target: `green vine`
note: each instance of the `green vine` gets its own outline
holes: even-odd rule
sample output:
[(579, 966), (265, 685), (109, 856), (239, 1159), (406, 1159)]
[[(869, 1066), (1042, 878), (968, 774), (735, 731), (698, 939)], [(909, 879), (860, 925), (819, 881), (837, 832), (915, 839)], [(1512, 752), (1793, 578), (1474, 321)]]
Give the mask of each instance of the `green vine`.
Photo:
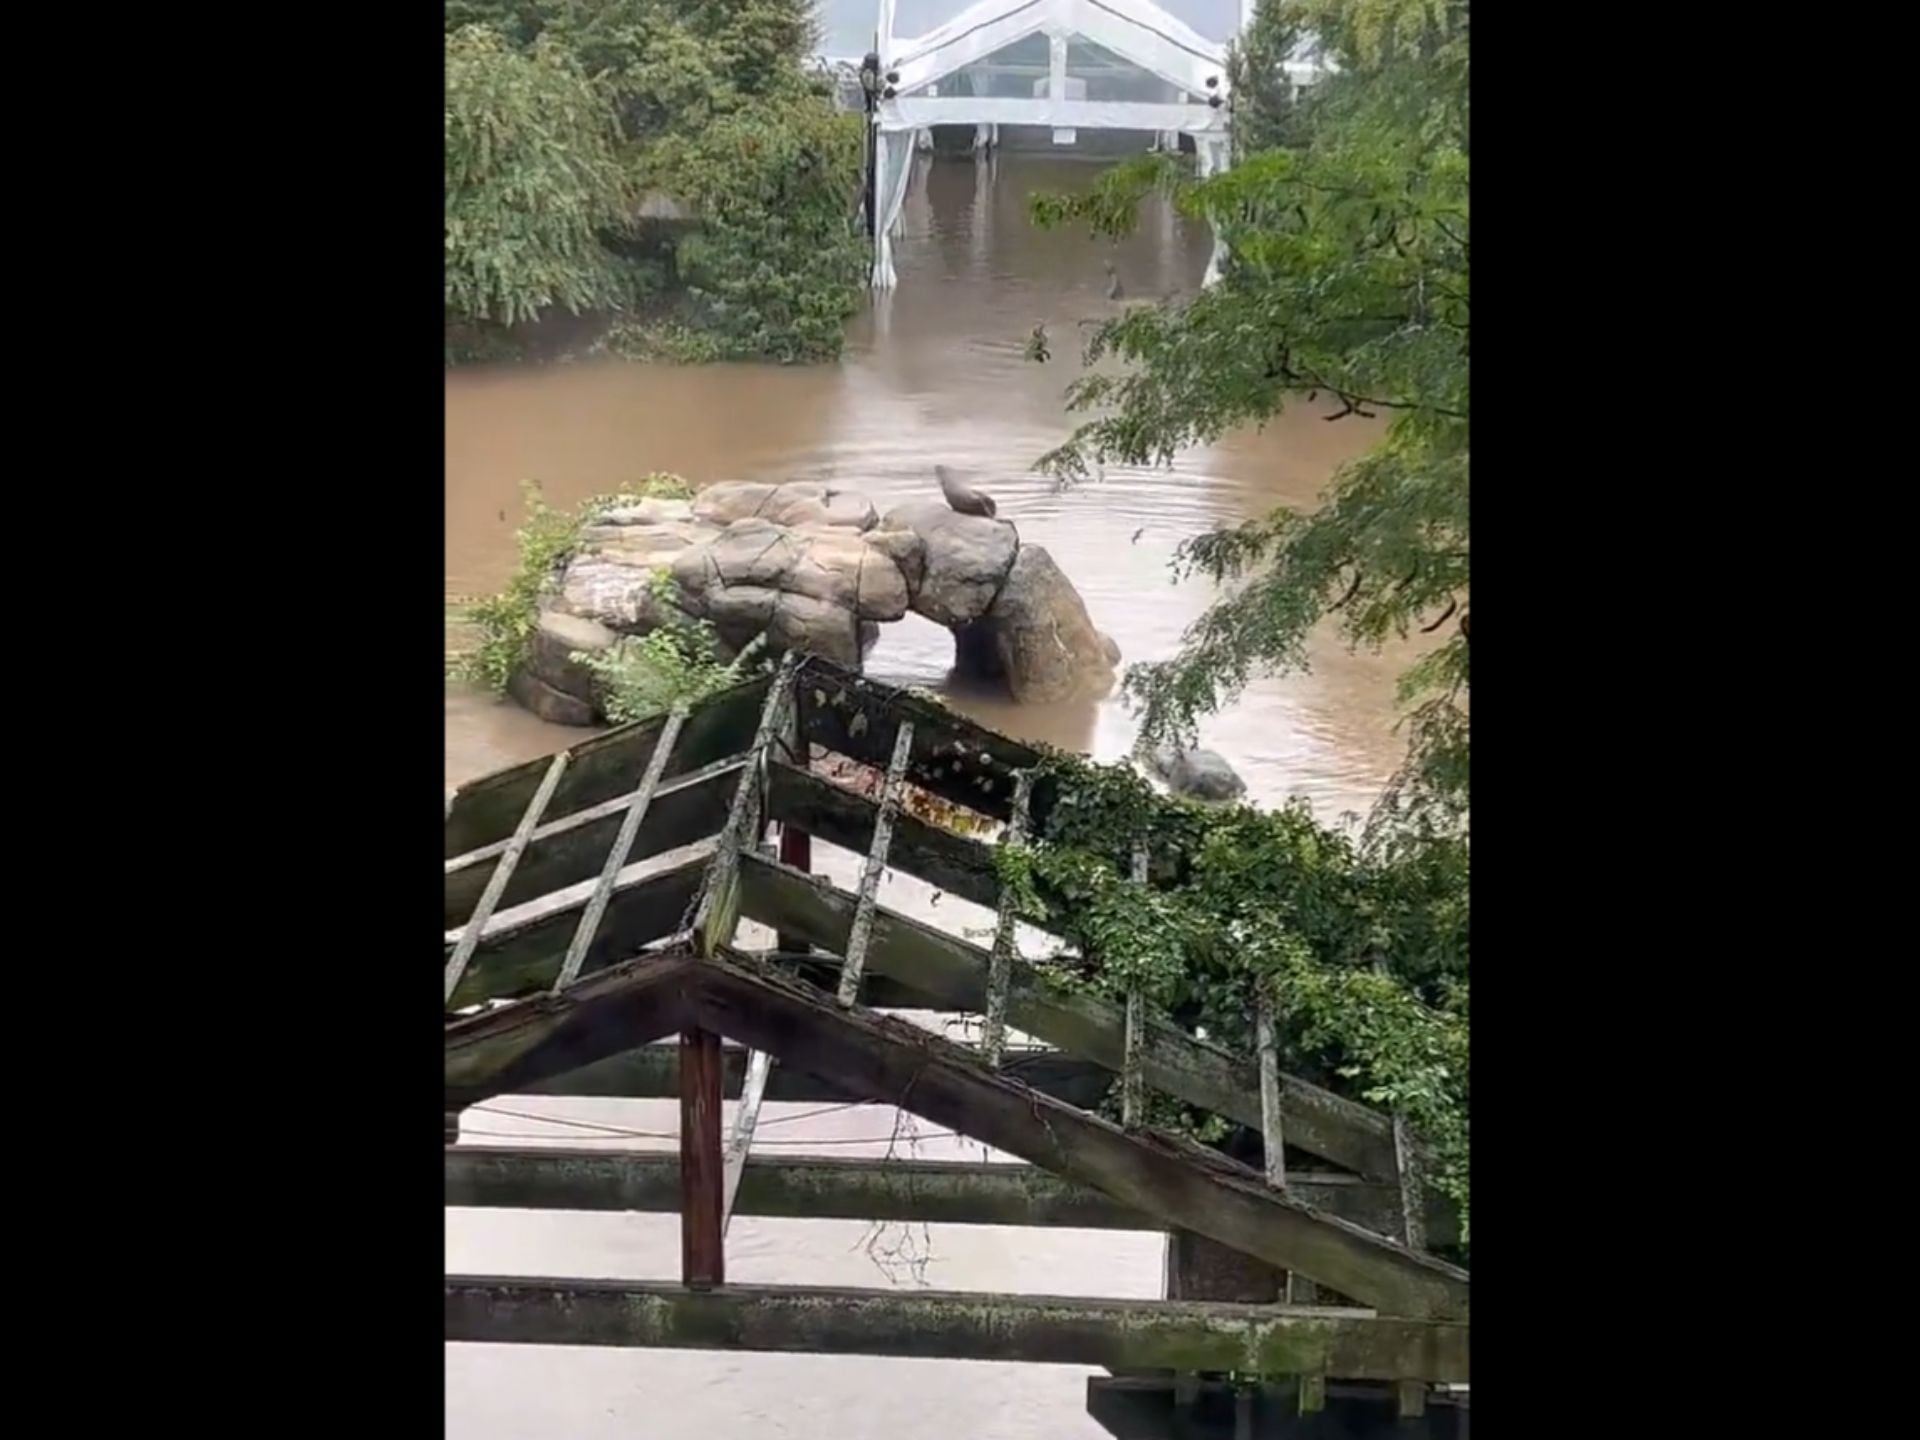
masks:
[(674, 607), (675, 588), (665, 568), (654, 574), (654, 593), (664, 622), (643, 636), (626, 636), (605, 652), (575, 652), (572, 658), (592, 672), (598, 679), (602, 706), (610, 722), (622, 725), (652, 717), (683, 701), (691, 705), (766, 668), (764, 632), (730, 659), (722, 657), (718, 635), (711, 623), (684, 616)]
[(504, 587), (494, 595), (467, 603), (463, 618), (478, 631), (478, 642), (449, 658), (449, 677), (502, 693), (525, 657), (537, 624), (543, 592), (578, 548), (582, 530), (609, 510), (647, 498), (692, 498), (692, 487), (679, 477), (659, 471), (611, 493), (593, 496), (571, 511), (549, 505), (537, 480), (523, 482), (527, 519), (515, 535), (519, 553), (515, 570)]
[[(1061, 962), (1082, 982), (1117, 999), (1134, 987), (1177, 1020), (1244, 1054), (1253, 1048), (1251, 1017), (1262, 989), (1277, 1002), (1285, 1064), (1361, 1101), (1401, 1114), (1430, 1149), (1428, 1182), (1459, 1205), (1463, 1246), (1469, 1233), (1468, 1105), (1468, 859), (1464, 840), (1354, 837), (1319, 825), (1303, 805), (1270, 812), (1165, 799), (1131, 770), (1060, 756), (1049, 759), (1036, 783), (1038, 829), (1027, 845), (996, 847), (995, 866), (1023, 915), (1068, 940), (1080, 953)], [(1150, 886), (1129, 883), (1131, 854), (1142, 838), (1150, 846)]]

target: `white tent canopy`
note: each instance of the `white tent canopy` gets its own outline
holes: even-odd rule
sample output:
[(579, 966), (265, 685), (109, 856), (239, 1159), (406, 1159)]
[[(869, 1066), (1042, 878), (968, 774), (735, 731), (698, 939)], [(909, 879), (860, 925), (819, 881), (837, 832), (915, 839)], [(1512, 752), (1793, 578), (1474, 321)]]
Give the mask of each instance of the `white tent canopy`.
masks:
[[(889, 26), (888, 39), (906, 42), (952, 30), (951, 22), (967, 11), (984, 8), (995, 14), (1014, 8), (1009, 4), (979, 7), (962, 0), (894, 0), (891, 16), (882, 16), (883, 0), (816, 0), (815, 15), (818, 32), (815, 50), (827, 60), (857, 64), (864, 55), (878, 47), (890, 61), (906, 53), (895, 45), (878, 43), (883, 23)], [(1223, 47), (1236, 37), (1251, 16), (1254, 0), (1167, 0), (1161, 4), (1130, 7), (1115, 4), (1108, 7), (1119, 11), (1153, 11), (1216, 46)], [(1322, 65), (1310, 40), (1288, 62), (1286, 68), (1298, 82), (1309, 83), (1322, 71)]]
[[(1225, 45), (1203, 36), (1150, 0), (976, 0), (924, 34), (883, 39), (881, 57), (898, 96), (880, 105), (881, 129), (915, 128), (936, 123), (1013, 123), (1075, 128), (1226, 130), (1226, 110), (1207, 106), (1209, 96), (1225, 94)], [(1025, 97), (983, 94), (979, 84), (966, 84), (961, 94), (942, 94), (942, 82), (1005, 57), (1024, 40), (1043, 35), (1051, 50), (1047, 76), (1060, 84), (1033, 87)], [(1114, 70), (1129, 78), (1154, 80), (1163, 93), (1152, 98), (1072, 99), (1067, 79), (1093, 80), (1090, 74), (1069, 75), (1071, 51), (1082, 52), (1084, 69)], [(952, 8), (950, 0), (921, 0), (921, 9)], [(890, 6), (882, 0), (883, 22)], [(1169, 0), (1177, 6), (1194, 0)]]
[[(1256, 0), (955, 0), (821, 0), (822, 51), (834, 59), (854, 59), (877, 48), (888, 91), (875, 105), (875, 255), (872, 284), (884, 290), (896, 283), (891, 249), (920, 141), (937, 124), (973, 127), (977, 145), (994, 142), (1002, 124), (1049, 129), (1056, 144), (1075, 144), (1079, 130), (1148, 132), (1164, 147), (1189, 136), (1203, 174), (1219, 173), (1230, 162), (1227, 53)], [(1217, 242), (1209, 279), (1217, 275), (1221, 253)]]

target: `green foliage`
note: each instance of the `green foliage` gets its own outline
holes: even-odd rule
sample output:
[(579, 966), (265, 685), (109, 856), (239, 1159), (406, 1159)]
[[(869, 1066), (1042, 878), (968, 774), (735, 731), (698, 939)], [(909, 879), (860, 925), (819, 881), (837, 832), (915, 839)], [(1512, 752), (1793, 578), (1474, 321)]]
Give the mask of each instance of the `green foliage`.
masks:
[(631, 199), (629, 178), (615, 155), (616, 133), (609, 107), (569, 55), (546, 43), (517, 51), (491, 29), (469, 26), (448, 35), (445, 42), (445, 302), (449, 323), (509, 325), (531, 321), (556, 304), (574, 313), (619, 305), (624, 292), (620, 268), (601, 240), (602, 231), (623, 224)]
[(630, 142), (641, 143), (677, 126), (697, 127), (709, 120), (716, 104), (730, 94), (718, 52), (679, 12), (684, 8), (657, 0), (547, 0), (547, 33), (569, 48), (604, 87), (620, 116), (623, 132)]
[(727, 357), (763, 356), (787, 362), (831, 358), (841, 351), (844, 323), (857, 306), (868, 247), (848, 208), (862, 164), (862, 118), (835, 113), (821, 101), (757, 104), (719, 118), (698, 134), (663, 141), (654, 166), (665, 187), (694, 204), (702, 223), (678, 248), (679, 277), (689, 288), (700, 327), (718, 338)]
[(696, 329), (677, 319), (644, 320), (634, 317), (621, 317), (610, 326), (605, 342), (609, 351), (627, 360), (693, 364), (714, 362), (726, 358), (727, 344), (721, 337)]
[[(1468, 846), (1459, 837), (1429, 836), (1418, 846), (1357, 840), (1317, 824), (1303, 806), (1270, 813), (1159, 798), (1135, 772), (1056, 756), (1035, 789), (1053, 795), (1029, 844), (996, 849), (995, 866), (1023, 913), (1076, 945), (1080, 955), (1062, 962), (1080, 981), (1118, 999), (1136, 985), (1150, 1001), (1245, 1054), (1254, 1048), (1250, 1020), (1263, 989), (1278, 1003), (1287, 1063), (1371, 1104), (1401, 1112), (1433, 1150), (1435, 1185), (1468, 1212)], [(1130, 856), (1142, 838), (1150, 845), (1152, 886), (1130, 884)]]
[(592, 497), (571, 511), (550, 506), (536, 481), (523, 483), (527, 519), (515, 534), (519, 554), (515, 571), (501, 591), (467, 605), (464, 618), (478, 631), (478, 643), (450, 658), (450, 676), (501, 693), (524, 659), (537, 623), (543, 594), (578, 548), (580, 533), (591, 521), (611, 509), (645, 498), (691, 498), (693, 489), (678, 476), (657, 472), (613, 493)]
[(757, 637), (731, 660), (721, 658), (717, 636), (710, 623), (679, 616), (671, 607), (672, 586), (663, 571), (657, 587), (668, 622), (642, 637), (625, 637), (607, 652), (576, 652), (573, 658), (590, 669), (601, 683), (603, 708), (613, 724), (628, 723), (661, 714), (679, 703), (696, 704), (709, 695), (744, 681), (763, 666), (764, 636)]
[(540, 0), (546, 35), (563, 44), (608, 88), (630, 140), (641, 144), (667, 133), (696, 133), (713, 118), (763, 100), (796, 97), (809, 92), (800, 63), (813, 43), (812, 9), (806, 0)]
[[(1083, 979), (1117, 994), (1139, 983), (1185, 1022), (1244, 1050), (1260, 994), (1279, 1006), (1286, 1063), (1406, 1118), (1434, 1153), (1433, 1183), (1469, 1213), (1469, 1053), (1468, 633), (1469, 557), (1469, 317), (1466, 5), (1457, 0), (1268, 0), (1235, 60), (1235, 120), (1242, 149), (1229, 173), (1200, 182), (1167, 156), (1115, 168), (1088, 195), (1036, 199), (1039, 223), (1083, 222), (1098, 235), (1125, 233), (1144, 197), (1158, 190), (1223, 232), (1232, 254), (1220, 284), (1181, 304), (1134, 308), (1093, 331), (1089, 361), (1120, 360), (1076, 382), (1069, 403), (1090, 416), (1043, 464), (1065, 483), (1087, 476), (1101, 459), (1153, 464), (1275, 414), (1293, 396), (1326, 394), (1344, 414), (1390, 415), (1385, 440), (1340, 473), (1314, 512), (1279, 511), (1182, 545), (1175, 568), (1219, 582), (1223, 595), (1191, 628), (1173, 661), (1131, 667), (1126, 690), (1144, 708), (1143, 740), (1186, 739), (1196, 722), (1263, 671), (1305, 667), (1307, 635), (1330, 618), (1360, 648), (1423, 630), (1446, 635), (1401, 678), (1411, 735), (1408, 763), (1360, 837), (1324, 829), (1302, 807), (1271, 814), (1153, 801), (1137, 776), (1058, 761), (1059, 797), (1030, 848), (998, 861), (1019, 895), (1080, 946)], [(1275, 78), (1274, 63), (1302, 32), (1313, 32), (1342, 67), (1303, 105)], [(1124, 896), (1129, 854), (1143, 823), (1150, 824), (1156, 896)]]
[(1326, 395), (1346, 414), (1390, 415), (1386, 440), (1337, 476), (1319, 509), (1280, 511), (1182, 545), (1175, 567), (1219, 581), (1224, 597), (1194, 624), (1174, 660), (1130, 667), (1125, 690), (1143, 708), (1146, 739), (1182, 738), (1258, 673), (1305, 666), (1308, 633), (1329, 619), (1359, 648), (1419, 632), (1446, 632), (1437, 649), (1402, 677), (1410, 738), (1408, 762), (1375, 818), (1425, 835), (1464, 831), (1468, 812), (1469, 311), (1466, 3), (1462, 0), (1267, 0), (1239, 64), (1263, 63), (1296, 31), (1313, 31), (1341, 66), (1304, 108), (1274, 110), (1271, 87), (1254, 81), (1252, 136), (1279, 147), (1242, 155), (1229, 173), (1198, 182), (1166, 156), (1116, 168), (1086, 196), (1037, 198), (1034, 217), (1043, 225), (1080, 221), (1102, 235), (1127, 230), (1143, 197), (1157, 189), (1222, 230), (1232, 252), (1221, 283), (1186, 302), (1133, 308), (1092, 332), (1087, 359), (1126, 362), (1091, 372), (1071, 388), (1070, 407), (1094, 415), (1040, 463), (1067, 484), (1090, 474), (1101, 459), (1151, 464), (1277, 413), (1290, 397)]
[(1232, 104), (1233, 144), (1238, 157), (1279, 148), (1293, 148), (1304, 144), (1308, 133), (1307, 107), (1281, 66), (1294, 53), (1305, 34), (1295, 7), (1270, 4), (1262, 5), (1232, 47), (1227, 61)]
[[(613, 317), (606, 348), (634, 358), (689, 360), (762, 357), (790, 361), (831, 358), (841, 351), (843, 322), (857, 305), (867, 243), (855, 220), (863, 160), (861, 119), (838, 114), (801, 67), (812, 40), (812, 6), (805, 0), (461, 0), (448, 8), (449, 20), (484, 20), (495, 47), (511, 36), (521, 58), (564, 57), (571, 79), (588, 81), (614, 125), (613, 163), (624, 187), (622, 218), (639, 195), (657, 190), (691, 206), (698, 219), (685, 231), (627, 233), (627, 225), (598, 221), (596, 257), (579, 250), (583, 232), (567, 230), (570, 288), (556, 288), (551, 265), (520, 274), (522, 251), (497, 245), (487, 250), (485, 276), (497, 289), (526, 290), (528, 301), (505, 318), (522, 319), (555, 302), (603, 310)], [(575, 157), (573, 142), (556, 133), (539, 154), (549, 162), (600, 167), (599, 141)], [(450, 356), (476, 349), (463, 333), (450, 340)], [(523, 179), (536, 186), (544, 177), (530, 167)]]
[(539, 36), (546, 22), (546, 16), (551, 7), (549, 0), (446, 0), (444, 7), (446, 31), (450, 34), (471, 25), (485, 25), (518, 46), (531, 46)]

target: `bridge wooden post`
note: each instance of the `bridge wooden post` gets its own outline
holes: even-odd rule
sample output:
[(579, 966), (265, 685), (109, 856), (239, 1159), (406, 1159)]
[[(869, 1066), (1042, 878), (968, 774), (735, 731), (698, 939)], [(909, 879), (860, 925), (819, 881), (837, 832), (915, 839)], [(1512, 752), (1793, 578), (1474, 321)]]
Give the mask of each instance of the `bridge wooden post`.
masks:
[(690, 1289), (706, 1289), (724, 1285), (724, 1165), (721, 1146), (721, 1091), (722, 1063), (720, 1037), (711, 1031), (692, 1030), (682, 1033), (680, 1044), (680, 1122), (682, 1283)]
[[(778, 861), (803, 873), (811, 873), (811, 836), (806, 831), (797, 829), (791, 821), (782, 821), (778, 852)], [(805, 938), (797, 935), (783, 933), (776, 936), (776, 948), (782, 952), (809, 953), (811, 948)]]
[(1165, 1270), (1165, 1298), (1170, 1300), (1209, 1301), (1256, 1304), (1274, 1304), (1286, 1301), (1287, 1272), (1200, 1235), (1178, 1229), (1169, 1231)]
[[(811, 834), (789, 820), (781, 820), (778, 848), (778, 861), (803, 873), (811, 873)], [(809, 744), (802, 730), (798, 703), (788, 707), (784, 728), (791, 763), (804, 770), (809, 768)], [(811, 948), (804, 937), (785, 933), (776, 934), (776, 948), (782, 952), (810, 953)], [(762, 805), (762, 822), (764, 826), (766, 806)], [(797, 678), (789, 682), (797, 688), (799, 682)]]

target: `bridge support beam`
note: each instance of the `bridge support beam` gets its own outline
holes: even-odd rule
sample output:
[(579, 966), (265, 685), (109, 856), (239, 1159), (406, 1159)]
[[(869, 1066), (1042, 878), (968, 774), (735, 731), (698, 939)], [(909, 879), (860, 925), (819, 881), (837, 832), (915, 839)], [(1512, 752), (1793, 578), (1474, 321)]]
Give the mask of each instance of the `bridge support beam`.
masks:
[(721, 1147), (721, 1086), (720, 1037), (711, 1031), (689, 1028), (680, 1038), (680, 1169), (683, 1284), (693, 1291), (724, 1285), (724, 1242), (723, 1161)]
[(1338, 1376), (1377, 1381), (1412, 1378), (1465, 1381), (1469, 1331), (1465, 1323), (1382, 1318), (1362, 1312), (917, 1290), (817, 1289), (734, 1285), (703, 1292), (655, 1281), (449, 1276), (445, 1280), (445, 1339), (451, 1342), (574, 1345), (906, 1356), (1143, 1368), (1197, 1363), (1211, 1370), (1279, 1375)]
[[(1150, 1231), (1160, 1228), (1154, 1221), (1088, 1187), (1075, 1185), (1034, 1166), (994, 1163), (750, 1155), (743, 1168), (734, 1213), (758, 1216)], [(674, 1154), (616, 1149), (500, 1146), (469, 1142), (445, 1156), (444, 1195), (448, 1206), (673, 1213), (680, 1207), (680, 1169)], [(1291, 1191), (1316, 1208), (1382, 1234), (1398, 1222), (1391, 1188), (1339, 1175), (1295, 1172)], [(1190, 1260), (1177, 1283), (1169, 1267), (1169, 1297), (1271, 1303), (1280, 1297), (1271, 1268), (1252, 1262), (1266, 1283), (1204, 1282)], [(1207, 1246), (1234, 1264), (1244, 1257), (1188, 1234), (1186, 1254)]]

